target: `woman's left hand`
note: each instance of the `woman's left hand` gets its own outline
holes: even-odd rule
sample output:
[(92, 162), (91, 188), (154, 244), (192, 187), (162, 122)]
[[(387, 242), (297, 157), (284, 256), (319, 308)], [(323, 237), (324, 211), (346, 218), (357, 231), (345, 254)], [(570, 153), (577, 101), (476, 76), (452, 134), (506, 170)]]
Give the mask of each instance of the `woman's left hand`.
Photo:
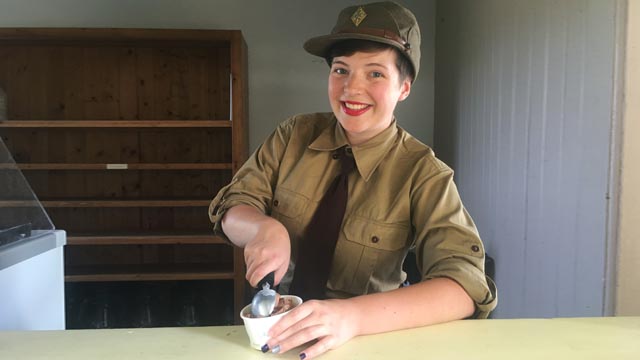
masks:
[(307, 348), (302, 350), (299, 355), (301, 359), (311, 359), (331, 349), (335, 349), (357, 335), (357, 317), (358, 312), (348, 300), (330, 299), (332, 300), (310, 300), (295, 308), (276, 323), (269, 332), (270, 339), (266, 345), (273, 352), (283, 353), (313, 340), (318, 340)]

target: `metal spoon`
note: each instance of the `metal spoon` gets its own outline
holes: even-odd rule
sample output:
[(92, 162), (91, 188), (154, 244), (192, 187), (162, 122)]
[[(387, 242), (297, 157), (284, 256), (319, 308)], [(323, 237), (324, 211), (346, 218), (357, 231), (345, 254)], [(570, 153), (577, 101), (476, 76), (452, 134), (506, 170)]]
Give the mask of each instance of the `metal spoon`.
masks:
[(268, 317), (273, 311), (276, 304), (276, 291), (271, 288), (274, 283), (274, 272), (271, 272), (262, 279), (258, 284), (258, 289), (263, 288), (254, 295), (252, 300), (251, 311), (252, 315), (258, 317)]

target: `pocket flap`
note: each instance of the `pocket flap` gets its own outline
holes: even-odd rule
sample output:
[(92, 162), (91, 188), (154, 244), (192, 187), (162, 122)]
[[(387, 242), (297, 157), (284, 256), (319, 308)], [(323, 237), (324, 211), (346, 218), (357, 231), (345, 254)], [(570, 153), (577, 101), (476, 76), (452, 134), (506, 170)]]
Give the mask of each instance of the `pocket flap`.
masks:
[(368, 247), (390, 251), (394, 251), (404, 248), (408, 241), (409, 231), (408, 226), (395, 223), (383, 223), (361, 218), (349, 218), (345, 224), (344, 231), (347, 240), (361, 244)]
[(308, 203), (308, 199), (305, 197), (299, 194), (286, 189), (278, 188), (274, 194), (272, 206), (272, 212), (293, 219), (302, 215)]

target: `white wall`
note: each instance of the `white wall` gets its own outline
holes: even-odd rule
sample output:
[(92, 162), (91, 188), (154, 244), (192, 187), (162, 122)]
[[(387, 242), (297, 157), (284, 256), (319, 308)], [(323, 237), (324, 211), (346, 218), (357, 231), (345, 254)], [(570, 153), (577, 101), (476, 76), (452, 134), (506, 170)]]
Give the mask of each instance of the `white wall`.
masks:
[(617, 278), (616, 315), (640, 315), (640, 241), (640, 186), (640, 143), (638, 139), (640, 135), (640, 77), (640, 1), (630, 0), (628, 4), (628, 17), (626, 51), (626, 74), (624, 104), (623, 136), (620, 205), (618, 276)]
[[(241, 29), (249, 49), (249, 113), (250, 146), (253, 151), (279, 122), (296, 113), (320, 111), (330, 111), (326, 93), (326, 77), (329, 69), (322, 60), (306, 53), (301, 46), (308, 38), (328, 33), (333, 26), (338, 13), (343, 7), (368, 1), (322, 0), (40, 0), (0, 0), (0, 27), (106, 27), (163, 28)], [(433, 121), (433, 63), (435, 0), (399, 0), (415, 13), (421, 27), (423, 38), (421, 71), (408, 100), (398, 107), (397, 114), (400, 124), (424, 142), (431, 144)]]
[(499, 299), (495, 317), (599, 316), (609, 312), (605, 299), (608, 274), (605, 270), (611, 259), (609, 246), (611, 173), (610, 158), (616, 65), (616, 29), (620, 20), (615, 1), (585, 0), (539, 1), (517, 0), (440, 0), (437, 4), (435, 149), (454, 169), (462, 198), (477, 224), (489, 254), (495, 258)]

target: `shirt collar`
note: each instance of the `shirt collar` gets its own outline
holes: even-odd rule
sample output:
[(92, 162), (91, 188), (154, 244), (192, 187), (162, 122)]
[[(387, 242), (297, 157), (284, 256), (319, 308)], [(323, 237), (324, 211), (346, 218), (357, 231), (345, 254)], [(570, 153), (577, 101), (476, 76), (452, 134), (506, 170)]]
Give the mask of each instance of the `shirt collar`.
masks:
[[(364, 180), (368, 181), (385, 156), (391, 148), (395, 141), (398, 131), (395, 117), (390, 126), (374, 137), (366, 142), (357, 146), (352, 146), (352, 152), (355, 159), (358, 171)], [(320, 134), (307, 148), (320, 151), (333, 151), (343, 146), (350, 146), (345, 131), (333, 115), (331, 125), (324, 129)]]

